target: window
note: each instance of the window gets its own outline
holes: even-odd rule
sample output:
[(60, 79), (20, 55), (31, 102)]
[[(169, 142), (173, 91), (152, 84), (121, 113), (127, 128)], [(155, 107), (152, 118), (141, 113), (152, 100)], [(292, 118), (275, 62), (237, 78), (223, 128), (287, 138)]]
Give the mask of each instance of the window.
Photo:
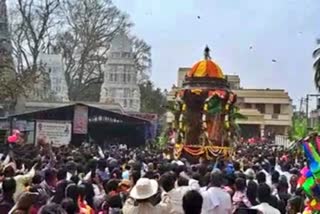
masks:
[(120, 57), (120, 53), (118, 52), (114, 52), (116, 53), (112, 53), (111, 56), (113, 58), (119, 58)]
[(113, 65), (111, 66), (110, 67), (110, 72), (116, 72), (117, 67), (115, 66), (117, 65)]
[(133, 105), (133, 100), (131, 98), (130, 102), (130, 106), (132, 109)]
[(245, 103), (244, 107), (248, 109), (252, 108), (251, 107), (251, 103)]
[(264, 114), (265, 112), (265, 104), (256, 104), (256, 108), (260, 113)]
[(123, 82), (126, 83), (126, 73), (123, 73)]
[(281, 114), (281, 105), (279, 104), (274, 104), (273, 108), (274, 106), (273, 113), (276, 114)]
[(127, 74), (127, 82), (129, 82), (130, 84), (131, 79), (131, 75), (129, 74)]
[(127, 88), (125, 88), (124, 91), (124, 95), (125, 99), (126, 97), (130, 97), (130, 90)]
[(113, 79), (113, 74), (110, 74), (110, 79), (109, 79), (112, 83)]
[(114, 74), (114, 81), (117, 82), (117, 79), (118, 75), (116, 74)]
[(130, 57), (130, 53), (124, 52), (122, 54), (123, 59), (124, 58), (129, 58)]
[(124, 107), (127, 107), (127, 101), (128, 100), (124, 99)]
[(118, 65), (117, 67), (117, 71), (123, 72), (125, 68), (124, 69), (124, 65)]

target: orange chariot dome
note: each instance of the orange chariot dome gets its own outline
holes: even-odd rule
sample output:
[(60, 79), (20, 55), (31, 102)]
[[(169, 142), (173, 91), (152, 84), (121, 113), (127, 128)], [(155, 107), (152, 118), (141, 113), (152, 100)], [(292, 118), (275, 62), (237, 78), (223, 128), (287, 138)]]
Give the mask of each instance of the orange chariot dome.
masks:
[(207, 46), (204, 51), (205, 59), (198, 62), (187, 72), (186, 77), (192, 78), (193, 77), (200, 77), (219, 78), (224, 78), (224, 76), (222, 71), (220, 67), (216, 63), (212, 61), (209, 53), (210, 51), (209, 47)]

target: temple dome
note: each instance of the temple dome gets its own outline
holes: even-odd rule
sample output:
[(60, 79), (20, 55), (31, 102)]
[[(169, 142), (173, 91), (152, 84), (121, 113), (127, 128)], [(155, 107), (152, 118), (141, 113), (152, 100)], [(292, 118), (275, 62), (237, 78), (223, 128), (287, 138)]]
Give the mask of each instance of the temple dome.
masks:
[(205, 50), (205, 59), (200, 61), (193, 65), (193, 67), (187, 72), (186, 77), (192, 78), (193, 77), (200, 77), (219, 78), (224, 78), (224, 76), (221, 68), (216, 63), (212, 61), (209, 55), (209, 49), (208, 46)]
[(126, 32), (122, 31), (121, 31), (112, 39), (111, 43), (111, 47), (109, 51), (110, 53), (115, 52), (124, 52), (131, 53), (132, 51), (132, 44)]

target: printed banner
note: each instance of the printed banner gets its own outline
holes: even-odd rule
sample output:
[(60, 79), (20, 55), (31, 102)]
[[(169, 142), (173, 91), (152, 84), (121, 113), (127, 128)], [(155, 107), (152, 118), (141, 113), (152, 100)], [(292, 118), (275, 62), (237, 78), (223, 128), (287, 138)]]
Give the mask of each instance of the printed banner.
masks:
[(73, 129), (73, 133), (76, 134), (87, 134), (88, 130), (88, 107), (86, 106), (75, 106), (74, 114)]
[(42, 138), (56, 146), (66, 145), (70, 143), (71, 139), (71, 130), (72, 132), (71, 122), (59, 121), (37, 121), (36, 124), (36, 139)]

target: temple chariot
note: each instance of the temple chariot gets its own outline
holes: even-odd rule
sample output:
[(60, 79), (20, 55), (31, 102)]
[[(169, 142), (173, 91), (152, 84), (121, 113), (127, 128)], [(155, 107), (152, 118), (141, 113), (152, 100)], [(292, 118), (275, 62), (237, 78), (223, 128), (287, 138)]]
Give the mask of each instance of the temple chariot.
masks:
[(228, 82), (225, 78), (221, 68), (210, 58), (210, 49), (206, 47), (204, 53), (204, 59), (196, 63), (186, 74), (183, 82), (183, 86), (176, 92), (173, 105), (172, 111), (174, 115), (174, 120), (171, 128), (174, 132), (173, 138), (174, 157), (178, 158), (182, 156), (203, 157), (207, 159), (213, 159), (219, 155), (228, 156), (232, 154), (232, 141), (234, 133), (233, 126), (235, 123), (235, 117), (233, 116), (237, 110), (235, 106), (236, 96), (230, 89)]

